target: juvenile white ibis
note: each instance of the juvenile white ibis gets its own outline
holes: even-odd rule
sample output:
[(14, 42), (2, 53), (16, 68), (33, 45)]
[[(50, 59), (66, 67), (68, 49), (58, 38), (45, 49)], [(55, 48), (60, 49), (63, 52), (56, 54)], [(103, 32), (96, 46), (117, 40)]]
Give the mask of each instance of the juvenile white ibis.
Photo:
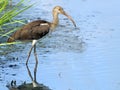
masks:
[(71, 17), (72, 16), (70, 16), (65, 12), (61, 6), (57, 6), (53, 8), (53, 13), (52, 11), (53, 16), (53, 20), (54, 21), (50, 22), (43, 20), (37, 20), (29, 23), (25, 25), (19, 30), (18, 30), (13, 34), (9, 37), (7, 42), (14, 42), (16, 40), (24, 41), (28, 40), (32, 40), (32, 46), (28, 54), (27, 61), (26, 59), (26, 64), (27, 66), (28, 62), (32, 49), (34, 48), (34, 54), (36, 59), (36, 63), (38, 63), (37, 55), (36, 50), (36, 44), (37, 40), (45, 36), (57, 26), (59, 22), (58, 15), (61, 14), (65, 15), (68, 19), (70, 19), (75, 27), (76, 27), (76, 25), (74, 21)]

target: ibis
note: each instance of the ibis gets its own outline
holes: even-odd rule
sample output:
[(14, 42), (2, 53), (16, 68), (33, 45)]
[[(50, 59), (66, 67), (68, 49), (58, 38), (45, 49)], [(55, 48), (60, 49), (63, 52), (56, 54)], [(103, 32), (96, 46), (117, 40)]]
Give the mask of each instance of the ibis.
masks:
[(76, 25), (74, 21), (71, 16), (66, 13), (61, 6), (56, 6), (53, 8), (52, 15), (53, 13), (53, 18), (52, 22), (50, 22), (43, 20), (39, 20), (33, 21), (25, 25), (20, 29), (15, 32), (9, 37), (7, 41), (8, 43), (13, 42), (17, 40), (22, 41), (32, 41), (32, 45), (28, 54), (27, 60), (26, 61), (26, 65), (28, 64), (29, 58), (31, 54), (32, 49), (34, 49), (34, 54), (36, 61), (37, 64), (38, 62), (38, 60), (36, 50), (36, 44), (38, 40), (45, 36), (50, 32), (54, 30), (58, 25), (59, 23), (59, 19), (58, 15), (61, 14), (65, 15), (68, 19), (72, 21), (73, 24), (76, 28)]

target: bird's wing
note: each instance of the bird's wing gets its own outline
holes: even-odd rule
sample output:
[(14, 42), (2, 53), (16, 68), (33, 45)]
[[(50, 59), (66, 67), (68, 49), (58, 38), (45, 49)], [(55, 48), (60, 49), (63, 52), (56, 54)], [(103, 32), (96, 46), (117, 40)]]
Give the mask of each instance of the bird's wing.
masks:
[(32, 39), (39, 39), (43, 37), (47, 34), (49, 33), (50, 27), (48, 23), (41, 23), (40, 26), (33, 27), (32, 30), (31, 35)]
[(41, 20), (36, 20), (38, 21), (34, 21), (30, 23), (29, 23), (24, 26), (19, 30), (16, 31), (8, 40), (8, 42), (12, 42), (16, 40), (32, 40), (36, 39), (36, 40), (41, 38), (47, 34), (47, 32), (48, 34), (50, 29), (49, 22)]

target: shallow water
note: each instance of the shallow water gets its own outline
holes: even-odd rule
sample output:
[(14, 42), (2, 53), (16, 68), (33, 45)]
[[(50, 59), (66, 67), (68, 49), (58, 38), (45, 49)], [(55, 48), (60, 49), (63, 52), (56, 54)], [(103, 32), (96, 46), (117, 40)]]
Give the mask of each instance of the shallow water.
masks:
[[(40, 2), (33, 7), (17, 17), (19, 19), (35, 20), (39, 18), (51, 21), (52, 19), (51, 11), (54, 6), (59, 5), (63, 7), (74, 19), (77, 25), (77, 29), (74, 28), (71, 22), (67, 20), (64, 16), (60, 15), (60, 24), (56, 30), (48, 36), (38, 42), (37, 47), (37, 52), (39, 60), (37, 75), (37, 81), (43, 84), (53, 90), (120, 90), (120, 72), (119, 68), (120, 68), (119, 62), (120, 57), (119, 52), (120, 54), (120, 34), (119, 36), (120, 30), (120, 23), (119, 25), (120, 17), (120, 12), (118, 11), (120, 7), (120, 1), (116, 0), (102, 0), (98, 1), (94, 0), (69, 0), (65, 1), (65, 0), (60, 1), (46, 0), (36, 0), (29, 2), (31, 3), (36, 2)], [(18, 85), (25, 81), (27, 82), (31, 82), (26, 69), (25, 62), (27, 55), (27, 53), (32, 43), (26, 43), (18, 45), (9, 46), (10, 50), (4, 52), (10, 52), (10, 54), (5, 55), (1, 55), (0, 60), (1, 58), (0, 67), (0, 80), (1, 90), (7, 90), (6, 85), (8, 83), (12, 80), (16, 80)], [(32, 72), (33, 70), (35, 61), (34, 59), (34, 55), (32, 54), (29, 62), (29, 66)], [(9, 48), (5, 46), (1, 48)]]

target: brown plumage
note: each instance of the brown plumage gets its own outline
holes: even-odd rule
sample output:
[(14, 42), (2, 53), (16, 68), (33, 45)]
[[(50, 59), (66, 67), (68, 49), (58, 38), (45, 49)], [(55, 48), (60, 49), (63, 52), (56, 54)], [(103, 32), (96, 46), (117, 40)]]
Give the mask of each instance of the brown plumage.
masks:
[(9, 37), (7, 42), (14, 42), (16, 40), (26, 41), (27, 40), (32, 40), (36, 39), (37, 40), (41, 38), (47, 34), (48, 32), (49, 34), (50, 27), (50, 23), (46, 21), (42, 20), (36, 20), (38, 21), (34, 21), (30, 23), (29, 23), (21, 28), (21, 29), (16, 31), (10, 38)]
[(31, 49), (30, 49), (26, 63), (27, 66), (27, 64), (32, 50), (34, 47), (34, 54), (36, 59), (36, 63), (38, 63), (38, 61), (36, 51), (36, 44), (37, 40), (41, 38), (47, 34), (50, 32), (48, 31), (52, 31), (56, 26), (57, 28), (57, 26), (59, 22), (58, 15), (61, 14), (62, 14), (69, 18), (72, 22), (75, 27), (76, 27), (76, 25), (73, 19), (64, 11), (62, 7), (58, 6), (57, 6), (53, 8), (53, 13), (52, 11), (53, 15), (53, 21), (51, 22), (46, 21), (42, 20), (37, 20), (29, 23), (24, 26), (19, 30), (17, 30), (14, 34), (9, 37), (7, 42), (12, 42), (18, 40), (22, 41), (29, 40), (33, 40)]

